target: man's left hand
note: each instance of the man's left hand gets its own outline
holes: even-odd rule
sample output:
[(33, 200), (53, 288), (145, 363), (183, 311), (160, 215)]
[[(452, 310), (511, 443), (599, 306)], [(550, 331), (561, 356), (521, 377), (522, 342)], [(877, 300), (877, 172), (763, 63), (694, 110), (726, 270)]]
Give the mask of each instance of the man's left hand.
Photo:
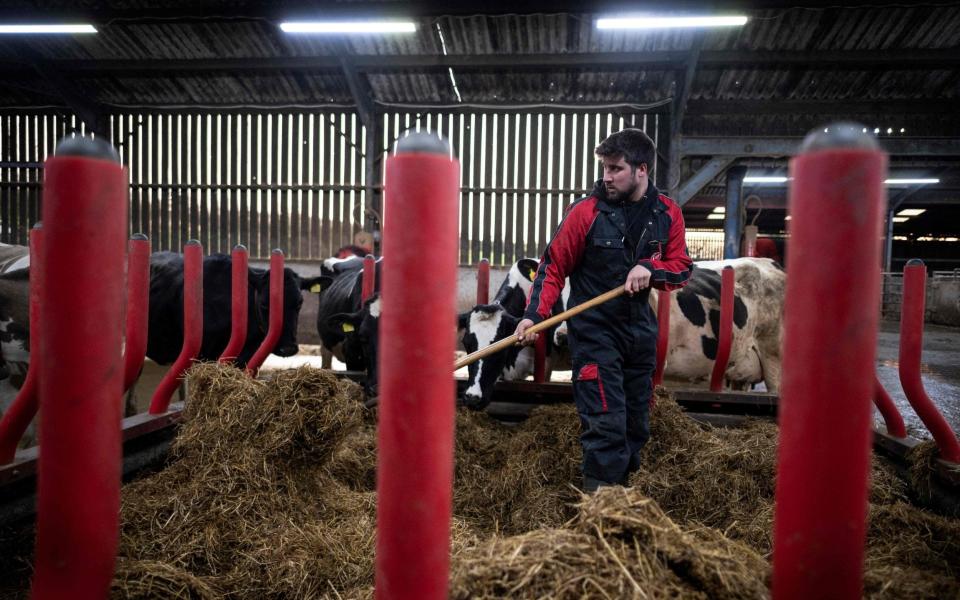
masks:
[(625, 292), (630, 296), (650, 286), (650, 279), (652, 275), (651, 271), (642, 265), (637, 265), (629, 271), (624, 287)]

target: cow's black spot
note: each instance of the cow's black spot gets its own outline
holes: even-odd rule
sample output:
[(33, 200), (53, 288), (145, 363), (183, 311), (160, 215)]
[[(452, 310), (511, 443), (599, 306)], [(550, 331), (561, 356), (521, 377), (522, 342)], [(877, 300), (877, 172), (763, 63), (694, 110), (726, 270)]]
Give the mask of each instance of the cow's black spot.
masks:
[(706, 322), (706, 315), (699, 297), (691, 291), (689, 293), (686, 288), (678, 292), (677, 299), (678, 305), (684, 317), (695, 326), (702, 327)]
[(718, 346), (718, 342), (716, 338), (705, 336), (701, 336), (703, 354), (710, 360), (716, 360)]

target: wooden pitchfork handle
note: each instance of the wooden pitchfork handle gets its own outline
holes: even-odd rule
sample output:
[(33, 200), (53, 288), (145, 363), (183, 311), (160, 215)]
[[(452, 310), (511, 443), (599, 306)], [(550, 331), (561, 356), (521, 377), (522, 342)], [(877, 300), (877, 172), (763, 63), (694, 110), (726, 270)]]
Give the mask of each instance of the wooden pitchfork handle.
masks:
[[(541, 332), (586, 310), (601, 304), (619, 296), (624, 293), (624, 286), (620, 285), (575, 307), (558, 314), (528, 328), (525, 333), (529, 334)], [(454, 370), (461, 368), (505, 349), (517, 343), (519, 339), (515, 333), (511, 335), (472, 353), (455, 362)]]

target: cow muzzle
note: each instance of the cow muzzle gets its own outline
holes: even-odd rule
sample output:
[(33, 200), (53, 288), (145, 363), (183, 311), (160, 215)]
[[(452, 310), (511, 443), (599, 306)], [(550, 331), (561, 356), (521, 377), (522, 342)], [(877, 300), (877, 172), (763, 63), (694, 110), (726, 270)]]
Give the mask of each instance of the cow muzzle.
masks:
[(477, 411), (485, 409), (489, 403), (489, 401), (485, 401), (483, 397), (472, 394), (464, 394), (462, 398), (462, 404), (468, 408)]
[(297, 344), (288, 344), (286, 345), (278, 346), (274, 349), (273, 354), (282, 357), (287, 357), (295, 355), (298, 353), (299, 349)]

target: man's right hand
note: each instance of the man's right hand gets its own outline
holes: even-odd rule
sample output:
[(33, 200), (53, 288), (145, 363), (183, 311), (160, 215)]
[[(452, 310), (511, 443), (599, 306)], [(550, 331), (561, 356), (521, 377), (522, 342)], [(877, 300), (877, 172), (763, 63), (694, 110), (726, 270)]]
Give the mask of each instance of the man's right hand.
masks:
[(535, 343), (539, 335), (538, 333), (526, 334), (525, 331), (534, 325), (533, 321), (529, 319), (522, 319), (518, 324), (514, 334), (518, 336), (518, 342), (522, 345), (531, 345)]

